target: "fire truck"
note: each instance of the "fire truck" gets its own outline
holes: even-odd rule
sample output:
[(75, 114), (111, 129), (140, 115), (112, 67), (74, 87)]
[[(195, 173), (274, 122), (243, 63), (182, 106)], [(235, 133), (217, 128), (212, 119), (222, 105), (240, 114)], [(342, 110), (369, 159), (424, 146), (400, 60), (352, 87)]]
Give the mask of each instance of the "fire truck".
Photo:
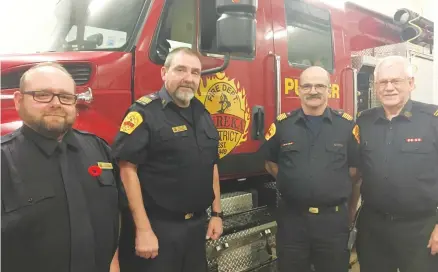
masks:
[[(13, 54), (1, 56), (1, 134), (9, 133), (22, 125), (14, 107), (12, 95), (18, 88), (21, 75), (34, 64), (45, 61), (58, 61), (69, 71), (77, 84), (78, 102), (78, 115), (75, 128), (97, 134), (111, 144), (118, 131), (126, 110), (137, 99), (160, 89), (163, 83), (160, 76), (160, 69), (167, 55), (174, 47), (185, 46), (197, 49), (202, 55), (203, 75), (196, 96), (210, 112), (220, 135), (219, 155), (221, 159), (219, 164), (222, 192), (221, 198), (224, 215), (224, 234), (219, 240), (206, 242), (210, 271), (276, 271), (276, 225), (273, 214), (278, 198), (275, 182), (265, 171), (263, 158), (258, 151), (270, 124), (279, 114), (293, 110), (300, 106), (298, 95), (299, 75), (302, 70), (313, 65), (323, 66), (331, 75), (330, 107), (342, 110), (354, 116), (359, 111), (378, 105), (373, 89), (373, 70), (379, 57), (397, 54), (417, 59), (416, 67), (425, 78), (432, 70), (432, 57), (433, 23), (410, 10), (399, 9), (392, 18), (350, 3), (337, 8), (318, 0), (218, 0), (214, 1), (198, 0), (60, 0), (54, 10), (52, 35), (45, 48), (34, 54)], [(414, 92), (419, 100), (428, 101), (428, 93)]]

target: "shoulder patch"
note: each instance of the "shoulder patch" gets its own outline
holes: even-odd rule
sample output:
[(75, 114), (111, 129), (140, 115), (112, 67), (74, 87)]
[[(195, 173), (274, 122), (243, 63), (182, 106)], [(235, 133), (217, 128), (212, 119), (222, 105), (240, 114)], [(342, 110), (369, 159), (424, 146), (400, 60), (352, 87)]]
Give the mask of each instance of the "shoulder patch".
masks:
[(132, 111), (128, 113), (122, 122), (120, 129), (120, 131), (126, 133), (126, 134), (130, 134), (143, 122), (143, 118), (141, 114), (139, 112), (135, 111)]
[(272, 123), (268, 130), (268, 131), (265, 135), (265, 137), (266, 141), (267, 141), (273, 137), (275, 135), (276, 131), (276, 127), (275, 123)]
[(360, 130), (358, 125), (356, 124), (353, 129), (352, 132), (352, 133), (358, 144), (360, 144)]
[(159, 97), (157, 93), (153, 93), (148, 95), (143, 96), (137, 100), (135, 102), (144, 106), (150, 103), (154, 100), (158, 99)]

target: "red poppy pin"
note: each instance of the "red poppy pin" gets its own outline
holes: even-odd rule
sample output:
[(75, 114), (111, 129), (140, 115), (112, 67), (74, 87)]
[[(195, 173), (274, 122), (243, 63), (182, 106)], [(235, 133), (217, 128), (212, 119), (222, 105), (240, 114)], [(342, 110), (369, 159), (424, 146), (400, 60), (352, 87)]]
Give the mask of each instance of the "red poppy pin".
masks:
[(102, 171), (102, 170), (99, 166), (95, 165), (93, 165), (88, 168), (88, 170), (89, 174), (94, 177), (97, 177), (101, 175)]

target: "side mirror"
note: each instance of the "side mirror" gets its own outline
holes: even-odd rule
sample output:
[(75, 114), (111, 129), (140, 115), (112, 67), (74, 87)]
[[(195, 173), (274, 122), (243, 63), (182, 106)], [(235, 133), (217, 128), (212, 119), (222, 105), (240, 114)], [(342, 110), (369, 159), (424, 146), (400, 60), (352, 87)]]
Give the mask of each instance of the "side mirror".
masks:
[(235, 53), (241, 53), (252, 54), (255, 52), (256, 32), (256, 13), (258, 5), (258, 0), (216, 0), (216, 10), (219, 15), (219, 18), (216, 23), (217, 43), (218, 52)]

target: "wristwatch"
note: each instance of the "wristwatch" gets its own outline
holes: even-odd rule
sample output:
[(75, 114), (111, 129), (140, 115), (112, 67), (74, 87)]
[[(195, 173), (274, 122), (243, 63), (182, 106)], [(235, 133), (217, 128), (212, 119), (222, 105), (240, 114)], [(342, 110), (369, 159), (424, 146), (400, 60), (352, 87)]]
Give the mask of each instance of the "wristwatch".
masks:
[(221, 217), (219, 218), (223, 219), (223, 212), (217, 212), (211, 211), (210, 215), (212, 216), (210, 217)]

